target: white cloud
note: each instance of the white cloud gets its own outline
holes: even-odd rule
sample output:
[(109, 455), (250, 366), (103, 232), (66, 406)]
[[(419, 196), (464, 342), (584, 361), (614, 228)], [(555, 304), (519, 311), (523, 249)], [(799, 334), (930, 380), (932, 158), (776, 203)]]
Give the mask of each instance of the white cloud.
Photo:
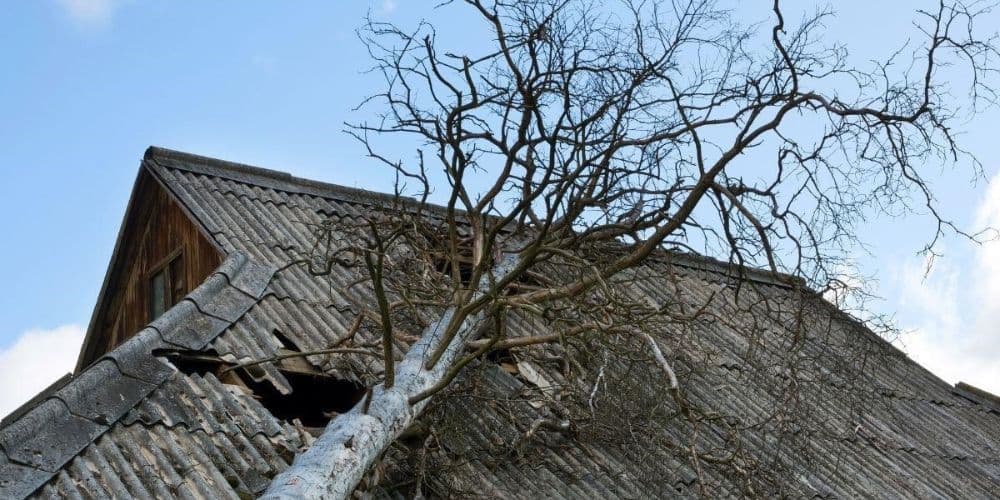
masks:
[(106, 28), (110, 25), (115, 11), (121, 2), (118, 0), (57, 0), (57, 4), (61, 7), (65, 14), (80, 28), (90, 30), (97, 30)]
[[(899, 301), (901, 326), (912, 331), (901, 338), (905, 351), (915, 360), (949, 383), (965, 382), (1000, 395), (1000, 242), (992, 241), (964, 252), (960, 249), (935, 262), (926, 275), (927, 262), (914, 259), (904, 263), (897, 271), (896, 282), (900, 292)], [(976, 223), (978, 227), (1000, 228), (1000, 173), (992, 181), (977, 211)]]
[(24, 333), (8, 348), (0, 350), (0, 417), (5, 416), (62, 376), (73, 370), (85, 333), (84, 328), (78, 325), (65, 325), (49, 330), (32, 329)]
[(389, 15), (396, 11), (398, 5), (395, 0), (383, 0), (380, 7), (380, 12), (385, 15)]

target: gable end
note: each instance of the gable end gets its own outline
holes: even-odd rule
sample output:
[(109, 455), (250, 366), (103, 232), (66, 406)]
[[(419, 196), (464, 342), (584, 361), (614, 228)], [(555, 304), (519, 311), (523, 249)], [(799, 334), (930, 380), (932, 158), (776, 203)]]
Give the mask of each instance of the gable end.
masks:
[[(159, 310), (166, 310), (175, 302), (196, 287), (220, 265), (225, 254), (214, 240), (144, 162), (137, 177), (104, 282), (94, 310), (75, 370), (79, 372), (101, 356), (126, 340), (156, 318), (152, 317)], [(154, 284), (162, 284), (164, 274), (169, 275), (164, 292), (168, 295), (160, 298), (159, 308), (152, 306)]]

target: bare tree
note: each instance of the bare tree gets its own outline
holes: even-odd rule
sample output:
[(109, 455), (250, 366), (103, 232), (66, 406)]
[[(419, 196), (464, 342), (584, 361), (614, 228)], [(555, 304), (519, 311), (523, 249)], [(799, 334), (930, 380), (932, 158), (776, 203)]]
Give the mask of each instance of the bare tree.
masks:
[[(391, 444), (458, 375), (492, 352), (558, 343), (579, 337), (605, 346), (591, 351), (600, 375), (581, 395), (581, 408), (613, 377), (603, 367), (624, 349), (645, 353), (663, 378), (676, 414), (694, 424), (710, 417), (684, 397), (685, 380), (661, 345), (664, 328), (696, 328), (699, 321), (725, 321), (714, 296), (653, 303), (628, 290), (641, 280), (651, 256), (682, 259), (685, 252), (718, 257), (738, 274), (757, 266), (811, 296), (838, 282), (858, 224), (876, 212), (926, 211), (935, 221), (927, 252), (949, 231), (976, 239), (950, 222), (939, 209), (923, 173), (944, 163), (962, 162), (978, 174), (978, 162), (957, 143), (954, 125), (993, 100), (995, 37), (979, 37), (973, 21), (990, 11), (991, 4), (942, 1), (932, 10), (917, 10), (917, 41), (909, 42), (884, 61), (865, 68), (850, 65), (846, 46), (823, 39), (823, 21), (834, 13), (824, 9), (792, 23), (775, 0), (768, 25), (741, 25), (737, 15), (708, 0), (596, 2), (563, 0), (467, 0), (456, 4), (489, 30), (492, 42), (483, 49), (440, 46), (434, 25), (423, 23), (412, 30), (370, 20), (360, 33), (386, 86), (362, 104), (378, 118), (348, 127), (372, 157), (397, 173), (395, 198), (362, 218), (333, 220), (318, 232), (322, 237), (308, 266), (319, 275), (334, 265), (356, 267), (369, 301), (358, 321), (381, 333), (381, 381), (355, 409), (334, 419), (321, 437), (273, 482), (266, 497), (349, 496)], [(808, 308), (785, 308), (764, 292), (746, 292), (742, 298), (763, 315), (799, 317), (789, 325), (801, 325)], [(400, 161), (378, 141), (398, 136), (418, 142), (417, 156)], [(511, 336), (510, 318), (544, 321), (548, 334)], [(555, 418), (530, 426), (528, 438), (544, 426), (566, 427), (574, 423)], [(724, 459), (694, 452), (693, 462)]]

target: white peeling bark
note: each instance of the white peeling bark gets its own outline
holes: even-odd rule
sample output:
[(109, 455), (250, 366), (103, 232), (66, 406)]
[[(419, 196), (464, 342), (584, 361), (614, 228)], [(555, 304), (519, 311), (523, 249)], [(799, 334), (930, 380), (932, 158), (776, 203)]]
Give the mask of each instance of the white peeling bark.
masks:
[[(369, 469), (396, 438), (413, 423), (432, 398), (426, 398), (411, 406), (408, 400), (439, 383), (459, 356), (482, 320), (481, 316), (467, 318), (444, 354), (431, 370), (425, 370), (425, 361), (438, 344), (456, 310), (449, 308), (436, 323), (431, 324), (396, 367), (395, 385), (389, 389), (380, 384), (373, 389), (367, 413), (363, 413), (364, 401), (360, 402), (349, 412), (335, 418), (308, 450), (297, 457), (289, 468), (274, 478), (267, 490), (261, 498), (269, 500), (288, 499), (345, 499), (351, 494)], [(514, 260), (509, 259), (496, 270), (498, 275), (505, 274)]]
[(646, 340), (653, 352), (654, 356), (662, 369), (666, 374), (669, 380), (669, 388), (672, 390), (677, 390), (679, 386), (678, 380), (673, 369), (667, 361), (654, 338), (645, 332), (641, 331), (639, 332)]

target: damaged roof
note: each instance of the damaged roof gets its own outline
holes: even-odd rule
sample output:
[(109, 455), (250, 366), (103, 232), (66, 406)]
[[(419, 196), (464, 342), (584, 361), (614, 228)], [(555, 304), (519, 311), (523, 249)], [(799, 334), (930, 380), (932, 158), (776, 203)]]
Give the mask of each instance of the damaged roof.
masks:
[[(678, 417), (648, 361), (609, 355), (600, 349), (577, 354), (553, 345), (477, 365), (427, 413), (426, 424), (436, 427), (434, 447), (418, 461), (401, 451), (387, 453), (380, 478), (369, 489), (381, 496), (410, 496), (415, 482), (422, 482), (425, 495), (525, 498), (788, 495), (810, 497), (899, 496), (1000, 496), (1000, 406), (994, 396), (967, 386), (950, 387), (870, 331), (803, 289), (763, 272), (735, 273), (717, 262), (690, 256), (667, 256), (638, 268), (627, 292), (659, 304), (709, 301), (720, 319), (653, 332), (676, 363), (687, 398), (705, 409), (700, 427)], [(329, 276), (315, 276), (298, 264), (316, 243), (314, 229), (330, 218), (351, 218), (388, 199), (385, 195), (295, 178), (288, 174), (151, 147), (142, 163), (228, 255), (222, 266), (176, 306), (83, 371), (56, 385), (4, 420), (0, 433), (0, 497), (171, 497), (242, 498), (259, 495), (313, 438), (307, 428), (270, 402), (294, 394), (300, 383), (295, 371), (274, 361), (248, 371), (245, 385), (226, 383), (216, 370), (200, 368), (197, 361), (233, 363), (329, 347), (348, 334), (360, 303), (373, 302), (362, 288), (349, 286), (358, 278), (355, 270), (335, 267)], [(308, 368), (337, 379), (346, 392), (378, 382), (381, 363), (362, 356), (327, 354), (307, 356)], [(761, 313), (742, 305), (733, 280), (753, 284), (753, 293), (793, 304), (808, 303), (809, 326), (801, 338), (787, 338), (781, 327), (799, 308)], [(542, 320), (518, 316), (510, 319), (510, 335), (537, 335), (548, 330)], [(694, 457), (678, 445), (692, 442), (717, 454)], [(569, 415), (585, 415), (571, 430), (555, 424)], [(574, 399), (566, 389), (574, 386), (590, 398)], [(573, 377), (566, 377), (569, 357), (576, 368)], [(274, 392), (266, 398), (247, 387)]]

